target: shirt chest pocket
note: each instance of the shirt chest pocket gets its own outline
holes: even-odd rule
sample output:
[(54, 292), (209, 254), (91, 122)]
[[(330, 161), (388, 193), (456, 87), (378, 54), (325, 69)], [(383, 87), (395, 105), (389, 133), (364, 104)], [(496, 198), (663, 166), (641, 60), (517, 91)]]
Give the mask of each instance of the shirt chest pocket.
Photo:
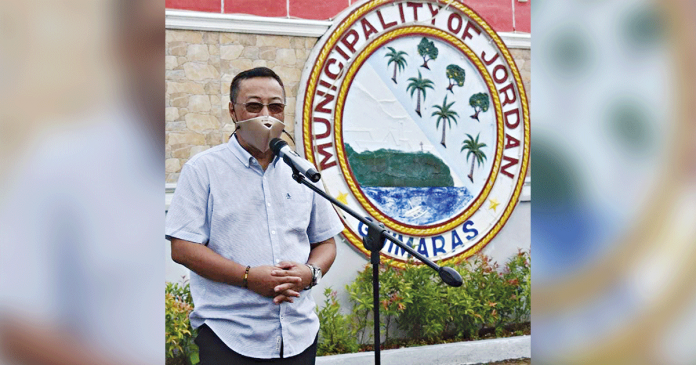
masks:
[(311, 203), (311, 196), (297, 192), (284, 192), (281, 198), (282, 204), (281, 219), (286, 227), (295, 232), (306, 232), (310, 221), (312, 204)]

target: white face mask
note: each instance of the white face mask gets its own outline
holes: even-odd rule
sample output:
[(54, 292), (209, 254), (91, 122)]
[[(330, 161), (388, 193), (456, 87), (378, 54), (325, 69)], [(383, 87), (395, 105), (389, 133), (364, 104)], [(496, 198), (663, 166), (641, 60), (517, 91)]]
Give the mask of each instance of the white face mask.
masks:
[(260, 116), (257, 117), (238, 122), (238, 128), (236, 132), (242, 139), (261, 152), (265, 152), (270, 148), (269, 145), (270, 141), (274, 138), (279, 138), (285, 126), (283, 122), (271, 116)]

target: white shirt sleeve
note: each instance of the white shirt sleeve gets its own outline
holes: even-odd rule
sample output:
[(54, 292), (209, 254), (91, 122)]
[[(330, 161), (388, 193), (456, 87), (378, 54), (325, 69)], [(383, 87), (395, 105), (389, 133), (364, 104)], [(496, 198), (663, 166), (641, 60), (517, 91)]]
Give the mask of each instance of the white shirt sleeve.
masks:
[(181, 172), (174, 195), (167, 214), (165, 230), (165, 238), (169, 239), (176, 238), (196, 243), (207, 243), (210, 237), (210, 212), (209, 208), (210, 188), (208, 175), (204, 169), (200, 170), (195, 166), (190, 163), (186, 163)]

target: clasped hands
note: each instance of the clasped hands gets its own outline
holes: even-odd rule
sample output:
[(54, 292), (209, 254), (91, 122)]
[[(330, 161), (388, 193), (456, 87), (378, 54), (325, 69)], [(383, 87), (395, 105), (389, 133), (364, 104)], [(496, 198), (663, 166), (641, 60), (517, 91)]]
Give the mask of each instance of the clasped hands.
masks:
[(301, 291), (311, 283), (312, 279), (311, 269), (304, 264), (286, 261), (282, 261), (277, 266), (269, 266), (267, 265), (254, 267), (250, 269), (248, 279), (248, 288), (253, 291), (263, 296), (273, 298), (274, 304), (279, 304), (283, 302), (288, 302), (293, 303), (295, 297), (299, 297)]

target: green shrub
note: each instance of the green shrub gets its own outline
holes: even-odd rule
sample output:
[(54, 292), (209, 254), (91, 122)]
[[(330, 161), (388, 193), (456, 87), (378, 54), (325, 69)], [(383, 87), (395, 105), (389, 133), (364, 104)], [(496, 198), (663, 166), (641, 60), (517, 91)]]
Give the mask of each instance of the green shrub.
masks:
[(346, 289), (349, 295), (352, 306), (350, 321), (351, 326), (356, 329), (356, 336), (358, 343), (372, 342), (372, 333), (373, 323), (371, 314), (373, 310), (372, 283), (372, 268), (368, 263), (363, 270), (359, 272), (355, 280), (350, 284), (346, 285)]
[[(389, 331), (392, 323), (397, 321), (399, 318), (412, 302), (411, 293), (412, 295), (412, 283), (404, 279), (402, 270), (397, 269), (390, 265), (389, 261), (379, 267), (380, 297), (379, 295), (380, 307), (380, 324), (381, 331), (385, 336), (385, 343), (388, 343), (390, 338)], [(372, 275), (370, 275), (370, 281), (372, 281)]]
[[(502, 271), (488, 256), (480, 254), (452, 267), (462, 275), (464, 285), (458, 288), (450, 287), (443, 283), (435, 271), (424, 265), (408, 264), (403, 270), (384, 265), (380, 266), (380, 321), (386, 344), (390, 341), (389, 328), (392, 321), (396, 321), (398, 328), (404, 331), (410, 340), (436, 342), (446, 338), (477, 339), (482, 333), (493, 332), (499, 337), (507, 327), (529, 321), (530, 315), (530, 261), (529, 254), (520, 250), (518, 254), (508, 261)], [(355, 328), (359, 343), (372, 343), (372, 268), (367, 264), (354, 281), (346, 287), (353, 305), (351, 323)]]
[(337, 293), (329, 287), (325, 289), (324, 294), (326, 298), (322, 309), (317, 308), (317, 314), (319, 318), (321, 326), (320, 327), (319, 338), (317, 346), (317, 356), (345, 353), (358, 352), (359, 346), (354, 333), (350, 325), (349, 320), (346, 316), (340, 313), (340, 306), (336, 300)]
[[(450, 265), (462, 275), (464, 285), (458, 288), (450, 287), (443, 283), (435, 271), (424, 265), (409, 264), (403, 269), (397, 269), (385, 262), (380, 265), (380, 291), (379, 296), (381, 333), (385, 336), (385, 343), (395, 342), (389, 331), (393, 323), (407, 335), (407, 343), (422, 342), (436, 343), (442, 340), (475, 339), (493, 332), (497, 337), (512, 327), (529, 321), (531, 310), (531, 279), (530, 274), (531, 258), (529, 253), (521, 250), (501, 268), (487, 256), (479, 254), (457, 265)], [(342, 353), (357, 352), (362, 344), (372, 344), (373, 338), (372, 266), (367, 264), (352, 283), (345, 286), (352, 306), (350, 315), (341, 314), (336, 292), (328, 288), (323, 292), (326, 297), (323, 308), (316, 308), (320, 323), (320, 329), (317, 356)], [(198, 364), (198, 347), (192, 342), (196, 335), (189, 322), (189, 315), (193, 308), (189, 284), (167, 283), (165, 296), (166, 308), (166, 342), (167, 364)]]
[(457, 338), (476, 338), (478, 335), (478, 331), (481, 326), (482, 318), (477, 312), (478, 303), (475, 297), (475, 290), (471, 290), (472, 286), (472, 275), (470, 271), (462, 265), (453, 267), (461, 274), (464, 284), (461, 288), (447, 287), (445, 300), (448, 304), (449, 313), (448, 317), (449, 321), (447, 327), (447, 331)]
[(412, 290), (409, 292), (410, 302), (405, 308), (397, 320), (398, 326), (407, 332), (409, 338), (434, 340), (442, 337), (443, 333), (448, 322), (452, 320), (448, 308), (448, 304), (445, 300), (447, 296), (447, 287), (441, 281), (437, 275), (433, 276), (434, 270), (424, 265), (411, 265), (404, 268), (402, 278)]
[(193, 308), (193, 303), (190, 292), (190, 286), (188, 282), (184, 284), (174, 283), (167, 283), (165, 291), (165, 336), (166, 364), (196, 364), (198, 361), (198, 347), (192, 342), (196, 335), (189, 322), (189, 315)]
[[(411, 283), (403, 279), (403, 271), (392, 267), (388, 261), (379, 265), (379, 281), (380, 331), (385, 337), (385, 342), (389, 342), (390, 337), (389, 330), (392, 324), (397, 321), (412, 300)], [(357, 337), (359, 343), (373, 342), (373, 327), (374, 323), (373, 310), (372, 265), (366, 265), (364, 270), (360, 272), (354, 282), (346, 286), (353, 307), (351, 324), (357, 329)]]
[[(484, 255), (476, 255), (472, 260), (467, 262), (466, 266), (468, 270), (467, 277), (462, 288), (465, 293), (465, 297), (469, 298), (468, 305), (461, 307), (456, 307), (458, 316), (455, 316), (455, 326), (459, 326), (457, 333), (466, 335), (467, 337), (478, 338), (478, 330), (485, 327), (491, 328), (496, 328), (496, 324), (500, 316), (498, 312), (500, 288), (501, 281), (497, 272), (498, 264), (490, 262), (490, 258)], [(458, 320), (464, 323), (462, 325), (457, 325)], [(466, 331), (470, 331), (467, 336)]]
[(477, 338), (480, 332), (484, 330), (493, 330), (499, 337), (505, 327), (530, 320), (530, 299), (529, 290), (525, 290), (525, 286), (529, 287), (529, 277), (530, 269), (529, 254), (520, 250), (517, 255), (510, 259), (506, 264), (504, 269), (500, 272), (498, 263), (491, 262), (490, 257), (480, 254), (476, 255), (466, 262), (458, 265), (457, 269), (462, 275), (464, 279), (464, 285), (460, 288), (448, 288), (448, 296), (452, 298), (451, 307), (453, 320), (452, 325), (457, 337), (470, 338)]
[(513, 323), (519, 323), (530, 320), (531, 300), (531, 273), (529, 260), (530, 260), (529, 254), (520, 250), (517, 255), (508, 261), (502, 275), (504, 282), (504, 288), (501, 301), (503, 300), (506, 311), (502, 314)]

